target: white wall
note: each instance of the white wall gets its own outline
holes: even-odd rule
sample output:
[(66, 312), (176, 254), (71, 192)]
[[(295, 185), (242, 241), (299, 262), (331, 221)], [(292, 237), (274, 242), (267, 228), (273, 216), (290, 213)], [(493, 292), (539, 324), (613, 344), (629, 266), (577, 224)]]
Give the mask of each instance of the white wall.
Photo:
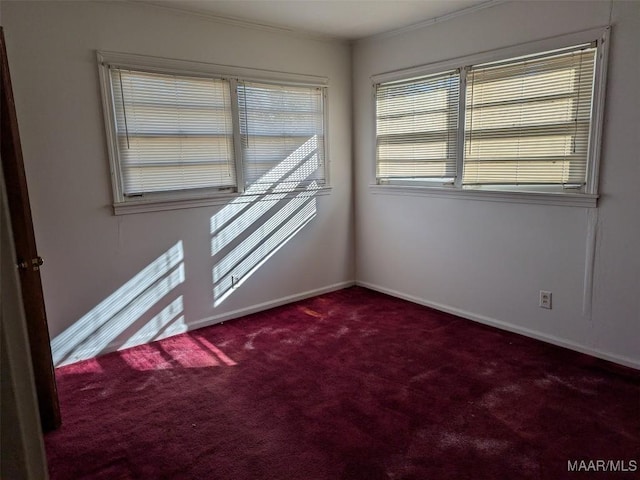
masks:
[[(612, 13), (613, 28), (610, 55), (600, 185), (601, 196), (597, 210), (573, 207), (533, 205), (432, 197), (373, 194), (368, 187), (374, 180), (375, 145), (371, 75), (435, 62), (605, 25), (610, 17), (610, 2), (517, 2), (505, 3), (447, 21), (403, 33), (358, 41), (354, 49), (354, 133), (356, 196), (356, 278), (362, 284), (479, 320), (640, 368), (640, 255), (636, 252), (640, 235), (640, 163), (638, 159), (640, 131), (639, 112), (640, 4), (636, 2), (614, 2)], [(542, 289), (553, 291), (553, 310), (538, 308), (538, 292)], [(589, 249), (590, 228), (595, 226), (595, 261), (591, 265)], [(593, 290), (584, 285), (592, 266)]]
[[(179, 241), (183, 243), (185, 280), (141, 314), (120, 315), (117, 321), (130, 325), (119, 335), (109, 332), (75, 331), (73, 342), (90, 335), (84, 347), (75, 344), (76, 358), (96, 353), (96, 344), (104, 351), (120, 347), (131, 335), (172, 302), (182, 296), (184, 324), (191, 328), (292, 298), (345, 285), (354, 280), (351, 185), (351, 77), (349, 44), (219, 23), (206, 18), (145, 5), (98, 2), (2, 2), (3, 18), (37, 241), (41, 257), (45, 259), (42, 275), (50, 331), (56, 357), (56, 337), (99, 310), (113, 316), (118, 309), (113, 305), (125, 296), (117, 290)], [(210, 220), (222, 207), (207, 207), (119, 216), (112, 215), (112, 196), (95, 50), (114, 51), (329, 77), (329, 154), (332, 192), (318, 197), (316, 217), (217, 308), (213, 307)]]
[[(613, 24), (598, 209), (487, 202), (446, 198), (372, 194), (374, 147), (371, 75), (604, 25), (609, 21), (609, 2), (509, 2), (413, 31), (357, 42), (351, 52), (348, 45), (217, 23), (204, 18), (141, 5), (83, 2), (2, 2), (2, 8), (39, 250), (46, 261), (43, 280), (52, 338), (59, 335), (95, 310), (132, 277), (181, 240), (184, 248), (185, 280), (148, 310), (131, 328), (110, 342), (108, 349), (117, 348), (140, 326), (181, 295), (186, 324), (191, 327), (284, 300), (354, 280), (414, 300), (631, 365), (640, 366), (638, 341), (640, 318), (640, 258), (635, 250), (640, 236), (639, 144), (638, 63), (640, 8), (637, 2), (615, 2), (612, 13)], [(118, 216), (111, 215), (111, 191), (95, 55), (96, 49), (126, 52), (330, 77), (329, 123), (332, 194), (318, 197), (317, 217), (220, 306), (213, 308), (209, 224), (218, 207)], [(552, 290), (555, 304), (552, 311), (537, 308), (540, 289)], [(352, 112), (355, 159), (355, 217), (352, 213), (351, 165)], [(595, 262), (590, 263), (589, 231), (595, 225)], [(593, 289), (584, 286), (592, 267)], [(351, 93), (352, 72), (354, 84), (353, 111)]]

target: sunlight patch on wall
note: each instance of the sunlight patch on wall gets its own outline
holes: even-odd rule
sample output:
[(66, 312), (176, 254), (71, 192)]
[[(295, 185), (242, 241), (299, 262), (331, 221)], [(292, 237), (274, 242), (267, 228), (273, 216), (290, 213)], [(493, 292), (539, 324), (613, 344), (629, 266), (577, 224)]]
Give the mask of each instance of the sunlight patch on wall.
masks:
[[(300, 192), (295, 198), (288, 202), (271, 216), (268, 221), (260, 225), (236, 248), (219, 262), (214, 266), (214, 281), (217, 281), (226, 275), (242, 260), (244, 256), (258, 248), (262, 242), (274, 232), (278, 227), (287, 223), (287, 219), (291, 217), (303, 206), (313, 200), (314, 192)], [(295, 221), (293, 226), (295, 227)]]
[[(316, 202), (313, 198), (304, 208), (282, 227), (278, 230), (255, 250), (245, 257), (236, 265), (231, 274), (224, 277), (215, 285), (214, 289), (215, 307), (220, 304), (237, 288), (243, 284), (246, 280), (278, 251), (315, 217), (316, 209)], [(237, 276), (238, 280), (233, 280)]]
[[(246, 228), (261, 215), (264, 209), (256, 208), (255, 204), (243, 197), (249, 197), (266, 194), (288, 174), (299, 166), (309, 157), (317, 151), (318, 145), (317, 136), (313, 136), (281, 162), (262, 176), (258, 181), (247, 188), (242, 197), (234, 200), (223, 208), (211, 218), (210, 231), (216, 243), (212, 245), (212, 255), (220, 249), (224, 248), (229, 242), (234, 239), (238, 232), (244, 229), (240, 227), (226, 232), (220, 231), (230, 220), (237, 216), (244, 210), (253, 206), (256, 210), (242, 219), (242, 224)], [(262, 200), (265, 202), (274, 204), (285, 197), (286, 191), (280, 190), (281, 195)]]
[[(94, 357), (113, 342), (116, 338), (137, 322), (136, 321), (170, 292), (185, 280), (183, 243), (180, 241), (172, 247), (63, 332), (54, 338), (51, 343), (54, 365), (59, 366)], [(156, 322), (161, 321), (153, 317)]]
[(316, 192), (320, 185), (315, 181), (307, 181), (321, 165), (317, 152), (318, 144), (317, 136), (312, 136), (285, 159), (261, 178), (246, 192), (257, 191), (269, 193), (267, 197), (256, 197), (250, 201), (246, 198), (240, 197), (212, 217), (211, 224), (212, 241), (211, 243), (212, 255), (216, 260), (212, 271), (213, 283), (214, 308), (223, 302), (258, 269), (316, 216)]

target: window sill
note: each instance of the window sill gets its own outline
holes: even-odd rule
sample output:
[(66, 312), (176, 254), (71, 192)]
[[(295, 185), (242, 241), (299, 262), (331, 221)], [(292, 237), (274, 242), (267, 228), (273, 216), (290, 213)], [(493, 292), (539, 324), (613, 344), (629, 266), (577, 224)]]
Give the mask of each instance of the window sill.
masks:
[(598, 195), (577, 193), (562, 193), (499, 191), (476, 190), (435, 187), (392, 185), (381, 185), (375, 184), (370, 186), (370, 191), (375, 194), (403, 195), (416, 196), (429, 196), (445, 198), (513, 203), (531, 204), (554, 205), (574, 207), (593, 208), (597, 207)]
[(121, 215), (173, 210), (191, 208), (214, 206), (222, 206), (232, 202), (237, 203), (251, 203), (256, 201), (269, 200), (276, 198), (281, 199), (289, 199), (305, 193), (312, 196), (327, 195), (331, 193), (331, 186), (319, 187), (321, 188), (300, 189), (292, 190), (285, 193), (278, 192), (256, 193), (245, 193), (241, 194), (235, 193), (222, 194), (214, 196), (204, 197), (195, 197), (175, 199), (169, 199), (131, 200), (123, 202), (117, 202), (113, 204), (114, 215)]

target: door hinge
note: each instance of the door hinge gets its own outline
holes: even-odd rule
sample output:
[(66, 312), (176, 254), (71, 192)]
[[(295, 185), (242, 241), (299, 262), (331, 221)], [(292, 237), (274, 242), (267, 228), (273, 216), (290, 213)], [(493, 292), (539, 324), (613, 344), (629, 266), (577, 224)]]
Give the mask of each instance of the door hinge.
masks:
[(19, 261), (17, 264), (18, 269), (23, 270), (27, 270), (30, 265), (33, 271), (38, 271), (43, 264), (43, 259), (39, 256), (37, 256), (29, 261)]

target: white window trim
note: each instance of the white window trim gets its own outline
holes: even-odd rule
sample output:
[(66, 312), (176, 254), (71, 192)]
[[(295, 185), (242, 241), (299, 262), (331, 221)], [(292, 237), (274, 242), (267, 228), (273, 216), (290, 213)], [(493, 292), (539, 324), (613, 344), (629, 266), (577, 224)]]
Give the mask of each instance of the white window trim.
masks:
[[(584, 193), (562, 192), (527, 191), (525, 187), (509, 190), (482, 188), (465, 188), (460, 185), (462, 175), (458, 174), (454, 185), (435, 185), (425, 182), (421, 184), (392, 180), (379, 183), (376, 175), (377, 163), (375, 157), (371, 170), (370, 192), (377, 194), (419, 195), (462, 199), (572, 206), (593, 208), (597, 206), (601, 146), (610, 31), (611, 26), (604, 26), (517, 45), (430, 64), (376, 74), (371, 77), (373, 107), (373, 138), (376, 139), (376, 84), (411, 79), (454, 69), (464, 70), (468, 65), (478, 65), (556, 50), (582, 44), (598, 41), (597, 59), (594, 76), (594, 90), (587, 169), (586, 183)], [(461, 84), (465, 77), (462, 73)], [(457, 162), (463, 162), (461, 156)]]
[[(231, 192), (204, 192), (173, 191), (147, 195), (144, 199), (133, 197), (125, 197), (121, 183), (122, 173), (119, 159), (113, 107), (113, 93), (110, 80), (109, 67), (118, 67), (160, 73), (230, 79), (231, 86), (232, 114), (237, 117), (237, 93), (233, 88), (239, 80), (286, 86), (322, 87), (324, 106), (324, 145), (325, 157), (324, 161), (325, 185), (312, 189), (318, 195), (325, 195), (331, 192), (329, 171), (328, 108), (327, 88), (329, 84), (328, 78), (319, 76), (207, 63), (150, 56), (106, 51), (96, 51), (97, 58), (109, 159), (113, 197), (113, 210), (116, 215), (209, 206), (224, 205), (240, 197), (248, 202), (269, 198), (270, 193), (252, 194), (244, 194), (243, 173), (239, 138), (234, 134), (234, 153), (237, 175), (236, 179), (237, 191)], [(292, 190), (291, 195), (298, 193), (301, 189)]]
[[(184, 196), (178, 199), (170, 200), (164, 198), (161, 200), (143, 200), (135, 199), (120, 203), (113, 203), (113, 210), (115, 215), (134, 214), (139, 213), (164, 211), (199, 207), (216, 206), (222, 206), (227, 204), (232, 201), (235, 203), (249, 203), (269, 198), (270, 193), (264, 194), (241, 194), (234, 192), (235, 193), (218, 194), (214, 196), (200, 197), (197, 196), (189, 197)], [(302, 189), (305, 191), (313, 191), (315, 196), (321, 196), (330, 194), (332, 190), (332, 186), (324, 186), (322, 187)], [(294, 198), (300, 194), (301, 188), (287, 193), (284, 197), (278, 197), (284, 200)]]
[(497, 202), (568, 206), (575, 207), (593, 208), (597, 206), (598, 195), (578, 193), (554, 193), (523, 191), (509, 191), (466, 189), (456, 189), (452, 187), (427, 187), (400, 185), (387, 185), (373, 184), (369, 187), (372, 194), (380, 194), (410, 196), (421, 196)]

